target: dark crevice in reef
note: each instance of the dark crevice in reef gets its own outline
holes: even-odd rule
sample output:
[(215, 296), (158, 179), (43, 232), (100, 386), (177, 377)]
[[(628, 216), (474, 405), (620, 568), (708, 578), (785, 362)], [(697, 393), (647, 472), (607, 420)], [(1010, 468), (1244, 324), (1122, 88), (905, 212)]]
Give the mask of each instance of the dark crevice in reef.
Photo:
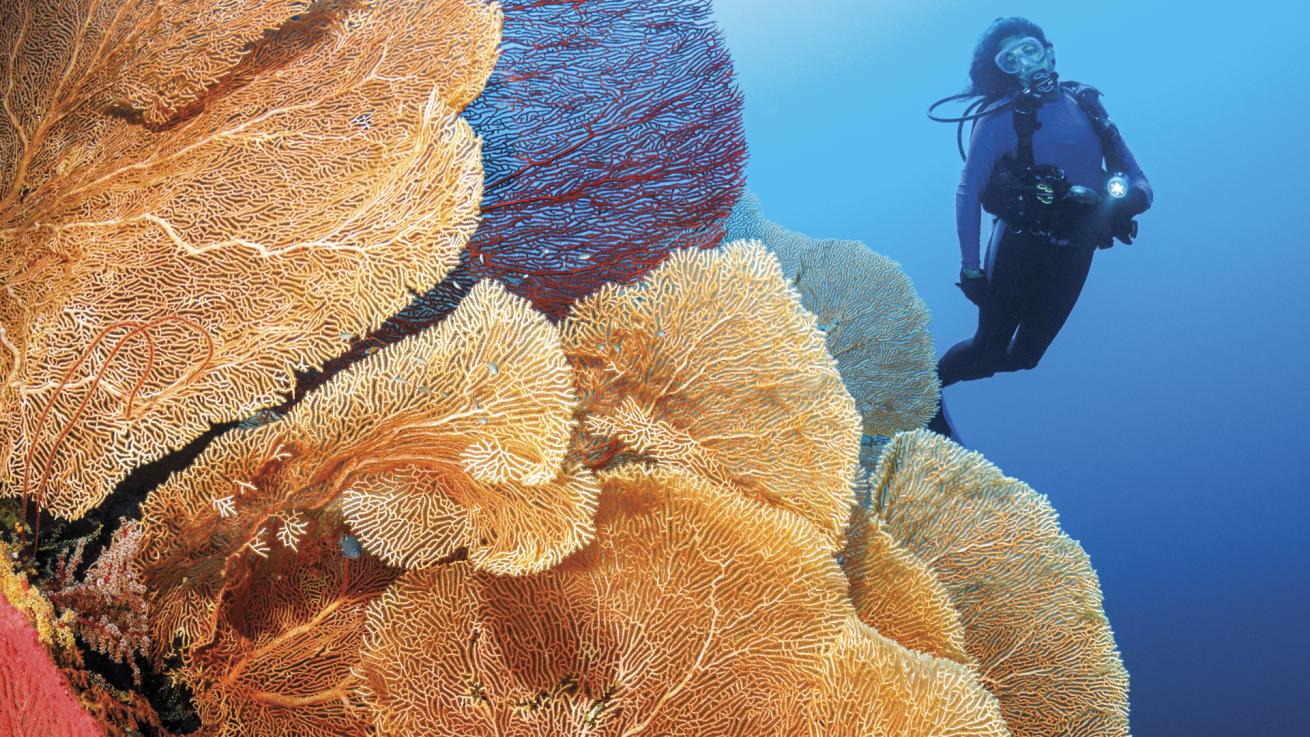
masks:
[[(53, 517), (42, 511), (39, 519), (40, 543), (35, 562), (37, 569), (48, 575), (53, 573), (55, 560), (59, 553), (69, 549), (79, 541), (85, 539), (86, 544), (78, 574), (83, 573), (107, 545), (120, 520), (141, 518), (140, 506), (151, 492), (176, 472), (189, 466), (213, 440), (239, 423), (230, 422), (216, 425), (183, 447), (155, 461), (138, 467), (119, 483), (113, 492), (98, 505), (76, 521), (69, 522)], [(28, 530), (35, 528), (38, 522), (30, 506), (27, 517)]]

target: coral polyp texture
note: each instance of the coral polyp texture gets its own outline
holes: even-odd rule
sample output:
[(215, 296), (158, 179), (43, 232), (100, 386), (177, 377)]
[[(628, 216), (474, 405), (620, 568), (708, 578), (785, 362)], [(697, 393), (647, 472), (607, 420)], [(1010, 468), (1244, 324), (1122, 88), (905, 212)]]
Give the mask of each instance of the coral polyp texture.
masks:
[(964, 627), (966, 648), (976, 664), (983, 682), (997, 697), (1012, 734), (1025, 737), (1128, 735), (1127, 678), (1103, 611), (1098, 579), (1080, 545), (1060, 531), (1057, 516), (1047, 499), (1016, 479), (1010, 478), (981, 456), (932, 433), (919, 431), (896, 436), (880, 460), (873, 493), (875, 507), (896, 540), (929, 566), (948, 593)]
[(10, 737), (103, 737), (104, 733), (74, 695), (67, 681), (55, 666), (32, 624), (0, 594), (0, 733)]
[(815, 314), (827, 345), (863, 419), (864, 434), (886, 436), (923, 427), (936, 412), (940, 389), (929, 323), (930, 313), (899, 264), (857, 241), (817, 239), (787, 229), (765, 218), (757, 196), (746, 191), (727, 220), (725, 240), (757, 239), (779, 258), (785, 276), (798, 290), (805, 308)]
[[(449, 271), (476, 226), (482, 191), (478, 140), (457, 113), (479, 92), (495, 60), (500, 18), (497, 8), (472, 0), (322, 3), (290, 19), (288, 3), (224, 3), (207, 17), (196, 3), (49, 1), (0, 5), (0, 45), (7, 49), (3, 70), (7, 115), (0, 117), (0, 346), (0, 410), (7, 419), (0, 431), (0, 481), (5, 495), (22, 494), (59, 516), (76, 517), (101, 500), (128, 471), (192, 440), (215, 422), (239, 419), (277, 401), (292, 386), (295, 368), (318, 364), (409, 302), (409, 289), (424, 289)], [(213, 53), (185, 48), (219, 25)], [(181, 78), (170, 67), (174, 59), (207, 58)], [(193, 16), (199, 25), (181, 29), (176, 22)]]
[(859, 423), (851, 397), (844, 388), (812, 315), (801, 307), (797, 293), (786, 284), (776, 259), (757, 243), (742, 242), (708, 252), (680, 251), (639, 283), (625, 287), (608, 285), (581, 301), (562, 324), (565, 349), (575, 369), (584, 425), (593, 445), (620, 444), (655, 461), (682, 468), (734, 488), (760, 502), (795, 511), (824, 532), (834, 553), (839, 549), (854, 498), (852, 487), (858, 459)]

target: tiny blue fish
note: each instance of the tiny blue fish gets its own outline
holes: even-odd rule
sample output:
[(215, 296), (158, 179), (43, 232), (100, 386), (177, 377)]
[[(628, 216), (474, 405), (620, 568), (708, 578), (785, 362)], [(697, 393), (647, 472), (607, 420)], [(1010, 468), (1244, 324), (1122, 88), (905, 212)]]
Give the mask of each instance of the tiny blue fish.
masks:
[(352, 560), (360, 558), (362, 554), (362, 549), (357, 538), (352, 535), (344, 532), (340, 537), (339, 544), (343, 556)]

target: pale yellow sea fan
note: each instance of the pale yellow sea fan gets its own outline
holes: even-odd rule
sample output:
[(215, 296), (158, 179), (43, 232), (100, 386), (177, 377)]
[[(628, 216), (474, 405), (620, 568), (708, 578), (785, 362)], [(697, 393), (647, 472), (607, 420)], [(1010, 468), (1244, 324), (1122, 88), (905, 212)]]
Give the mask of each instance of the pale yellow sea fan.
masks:
[(1081, 737), (1128, 735), (1127, 677), (1104, 613), (1097, 576), (1080, 545), (1063, 533), (1049, 501), (1022, 482), (1005, 476), (983, 457), (929, 431), (897, 434), (880, 460), (873, 493), (875, 506), (893, 537), (929, 566), (946, 590), (964, 626), (966, 647), (976, 664), (983, 684), (997, 697), (1012, 732), (1021, 737)]
[(1010, 737), (997, 700), (981, 685), (975, 672), (966, 665), (908, 649), (851, 617), (840, 635), (829, 642), (820, 659), (821, 669), (810, 689), (789, 693), (785, 697), (801, 699), (806, 730), (802, 733), (817, 737)]
[(815, 238), (783, 227), (766, 219), (756, 196), (746, 191), (728, 219), (726, 239), (758, 239), (778, 257), (786, 277), (796, 286), (805, 307), (816, 315), (829, 349), (861, 415), (865, 434), (885, 436), (924, 426), (936, 411), (940, 388), (935, 368), (936, 359), (929, 327), (930, 313), (900, 264), (857, 241)]
[(834, 553), (839, 547), (853, 501), (852, 484), (858, 460), (859, 419), (812, 317), (801, 305), (795, 292), (786, 285), (776, 259), (758, 244), (736, 243), (714, 251), (681, 251), (631, 287), (607, 286), (578, 303), (563, 324), (564, 347), (575, 369), (585, 427), (592, 435), (614, 439), (657, 462), (683, 468), (763, 502), (797, 512), (824, 532)]

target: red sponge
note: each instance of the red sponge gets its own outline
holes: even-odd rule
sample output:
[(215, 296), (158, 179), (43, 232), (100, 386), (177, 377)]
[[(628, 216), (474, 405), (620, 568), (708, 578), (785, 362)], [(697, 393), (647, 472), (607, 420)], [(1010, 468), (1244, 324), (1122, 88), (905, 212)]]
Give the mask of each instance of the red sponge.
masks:
[(33, 627), (21, 613), (0, 596), (0, 735), (16, 737), (104, 737), (104, 733), (91, 716), (83, 708), (64, 677), (56, 668)]

